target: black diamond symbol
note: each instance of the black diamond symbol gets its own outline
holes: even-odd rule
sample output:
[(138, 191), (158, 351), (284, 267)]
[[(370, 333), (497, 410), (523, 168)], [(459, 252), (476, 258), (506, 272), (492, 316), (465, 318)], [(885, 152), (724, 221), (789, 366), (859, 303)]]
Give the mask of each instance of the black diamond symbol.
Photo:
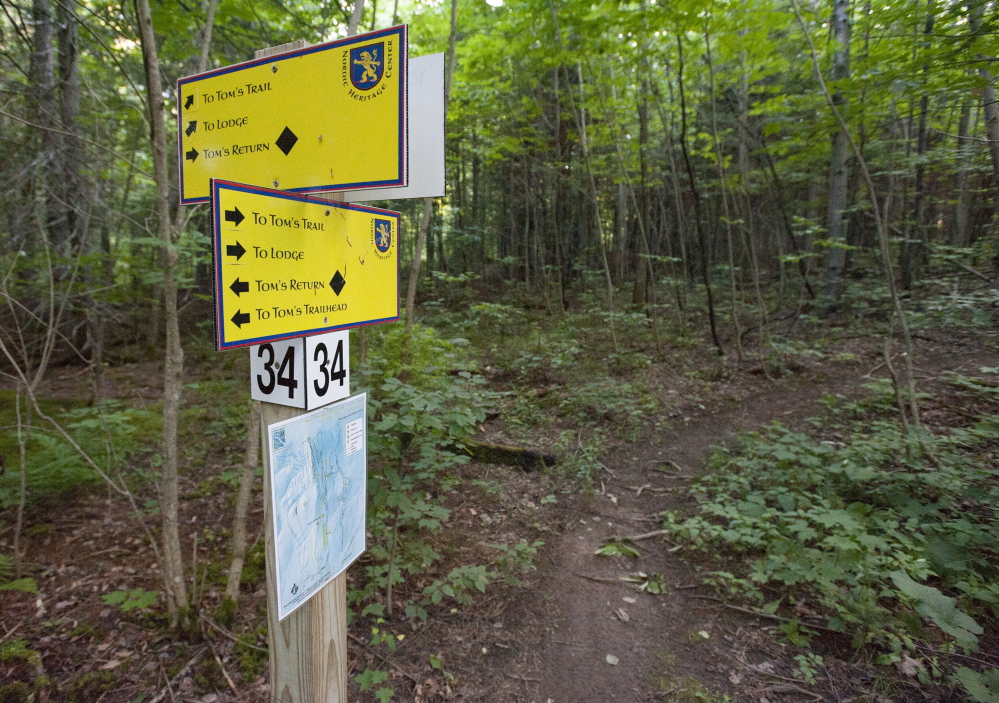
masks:
[(276, 144), (287, 157), (291, 150), (298, 141), (298, 137), (286, 126), (277, 140)]
[(330, 286), (338, 297), (346, 283), (344, 278), (338, 270), (330, 281)]

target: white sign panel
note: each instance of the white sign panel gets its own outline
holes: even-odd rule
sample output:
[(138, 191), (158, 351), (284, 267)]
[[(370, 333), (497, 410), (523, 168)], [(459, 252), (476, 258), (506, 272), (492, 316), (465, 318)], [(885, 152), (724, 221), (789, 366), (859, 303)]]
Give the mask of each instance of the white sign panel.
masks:
[(445, 121), (444, 88), (445, 76), (444, 53), (409, 59), (407, 93), (409, 137), (407, 141), (409, 182), (407, 186), (344, 191), (345, 202), (364, 202), (411, 198), (440, 197), (445, 196), (445, 158), (444, 143)]
[(251, 346), (251, 395), (252, 399), (309, 410), (314, 409), (349, 396), (350, 392), (349, 359), (349, 331), (345, 330), (326, 334)]
[(270, 455), (270, 477), (272, 498), (278, 616), (281, 621), (347, 568), (365, 549), (366, 486), (366, 393), (267, 427)]
[(349, 349), (349, 331), (344, 330), (324, 335), (314, 336), (304, 338), (306, 379), (308, 393), (307, 398), (307, 409), (310, 410), (350, 396)]

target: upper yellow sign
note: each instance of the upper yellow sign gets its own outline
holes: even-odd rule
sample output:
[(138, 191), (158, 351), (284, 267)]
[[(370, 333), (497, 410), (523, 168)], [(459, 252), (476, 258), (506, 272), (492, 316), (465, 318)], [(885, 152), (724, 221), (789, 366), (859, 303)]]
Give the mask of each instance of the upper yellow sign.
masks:
[(209, 179), (222, 178), (295, 192), (313, 192), (407, 185), (406, 142), (406, 99), (407, 27), (399, 26), (178, 79), (178, 132), (181, 203), (196, 203), (210, 200)]
[(222, 350), (399, 319), (397, 246), (400, 221), (399, 213), (359, 205), (331, 202), (285, 192), (213, 179), (211, 189), (216, 308), (217, 350)]

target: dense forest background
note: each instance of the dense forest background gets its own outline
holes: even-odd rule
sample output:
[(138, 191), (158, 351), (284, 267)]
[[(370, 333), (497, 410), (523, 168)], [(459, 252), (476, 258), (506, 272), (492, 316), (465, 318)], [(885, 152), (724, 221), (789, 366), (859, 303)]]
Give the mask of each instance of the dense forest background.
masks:
[[(635, 541), (661, 561), (627, 572), (643, 597), (660, 596), (689, 577), (665, 565), (680, 551), (701, 588), (681, 611), (711, 600), (774, 625), (773, 668), (659, 681), (658, 695), (679, 702), (808, 693), (828, 679), (827, 695), (999, 701), (996, 444), (999, 433), (995, 323), (999, 299), (999, 112), (993, 72), (999, 57), (999, 7), (992, 2), (764, 0), (370, 0), (366, 2), (0, 0), (0, 596), (9, 606), (0, 639), (0, 693), (19, 702), (42, 692), (56, 700), (142, 700), (147, 692), (265, 697), (266, 623), (261, 612), (263, 552), (259, 528), (259, 412), (248, 402), (246, 354), (215, 352), (209, 210), (177, 204), (176, 79), (250, 59), (257, 50), (301, 40), (315, 43), (407, 22), (411, 57), (442, 51), (447, 56), (446, 197), (372, 203), (404, 214), (400, 249), (403, 322), (352, 332), (352, 376), (370, 399), (369, 552), (350, 574), (351, 637), (365, 652), (352, 677), (352, 695), (423, 700), (522, 700), (476, 670), (467, 649), (412, 651), (403, 671), (394, 643), (467, 607), (492, 613), (494, 587), (517, 589), (530, 580), (537, 555), (595, 501), (652, 515), (662, 529), (602, 539), (595, 554), (623, 563), (640, 557)], [(60, 577), (78, 533), (49, 556), (56, 501), (71, 495), (81, 516), (103, 491), (109, 504), (99, 540), (130, 545), (148, 578), (106, 582), (90, 596), (57, 596), (80, 616), (44, 620), (43, 594), (69, 592), (90, 579)], [(687, 469), (663, 457), (664, 436), (724, 407), (751, 407), (754, 391), (768, 399), (736, 449), (712, 449), (738, 423), (704, 425)], [(161, 645), (120, 637), (118, 659), (88, 667), (89, 647), (109, 646), (124, 621), (170, 635), (178, 649), (146, 666), (141, 657)], [(683, 483), (660, 488), (616, 462), (631, 454)], [(817, 416), (798, 429), (776, 425), (784, 405)], [(501, 479), (472, 467), (503, 465), (550, 469)], [(492, 530), (488, 552), (452, 533)], [(746, 687), (753, 677), (783, 676), (785, 689)], [(559, 676), (520, 679), (538, 697)], [(510, 533), (489, 515), (520, 515)], [(194, 524), (215, 510), (226, 527)], [(711, 634), (689, 621), (696, 646)]]
[[(999, 162), (999, 125), (990, 70), (996, 51), (995, 17), (987, 4), (938, 3), (874, 5), (661, 3), (457, 3), (457, 31), (448, 127), (448, 196), (436, 203), (425, 251), (424, 285), (438, 293), (447, 276), (478, 275), (487, 285), (518, 284), (527, 299), (566, 310), (587, 291), (645, 310), (654, 318), (680, 316), (707, 304), (712, 339), (721, 351), (742, 354), (743, 334), (789, 298), (835, 305), (847, 291), (846, 281), (887, 263), (878, 256), (880, 224), (904, 295), (924, 286), (930, 260), (953, 259), (991, 277), (994, 234), (990, 228)], [(135, 11), (131, 4), (4, 3), (3, 38), (3, 251), (33, 261), (47, 251), (60, 283), (76, 283), (64, 323), (75, 347), (99, 358), (109, 348), (132, 357), (162, 344), (160, 249), (147, 91)], [(319, 42), (344, 33), (349, 10), (336, 5), (222, 4), (207, 6), (158, 5), (152, 8), (167, 116), (170, 202), (175, 202), (174, 81), (199, 69), (247, 60), (256, 49), (298, 39)], [(194, 325), (203, 309), (194, 302), (211, 295), (205, 208), (189, 208), (173, 216), (181, 305)], [(410, 20), (412, 55), (448, 50), (450, 7), (443, 3), (373, 4), (366, 9), (361, 29)], [(397, 202), (416, 234), (422, 203)], [(416, 236), (406, 239), (404, 271), (413, 258)], [(209, 8), (215, 29), (204, 43)]]

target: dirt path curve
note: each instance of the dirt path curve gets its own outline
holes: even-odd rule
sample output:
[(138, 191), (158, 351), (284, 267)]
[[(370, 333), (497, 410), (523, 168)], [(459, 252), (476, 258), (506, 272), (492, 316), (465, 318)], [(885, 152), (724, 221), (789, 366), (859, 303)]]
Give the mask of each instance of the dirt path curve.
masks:
[[(695, 678), (717, 691), (729, 688), (727, 672), (715, 656), (721, 643), (711, 639), (711, 626), (720, 613), (717, 603), (694, 597), (695, 576), (688, 565), (668, 552), (669, 546), (656, 538), (639, 541), (634, 546), (641, 552), (640, 558), (594, 556), (594, 551), (616, 535), (639, 535), (659, 528), (655, 514), (679, 504), (678, 495), (712, 446), (734, 439), (739, 431), (753, 429), (777, 420), (786, 422), (815, 414), (815, 400), (834, 389), (839, 392), (856, 384), (856, 372), (813, 379), (793, 378), (762, 386), (757, 394), (730, 410), (691, 418), (685, 427), (666, 430), (656, 441), (622, 447), (618, 453), (604, 459), (609, 471), (603, 473), (603, 494), (576, 498), (569, 507), (570, 517), (561, 536), (544, 547), (550, 561), (542, 576), (543, 600), (550, 605), (530, 698), (538, 703), (574, 703), (661, 700), (661, 692)], [(618, 576), (637, 571), (663, 574), (668, 594), (659, 597), (637, 592), (634, 584), (618, 581)], [(673, 461), (672, 476), (656, 468)]]

